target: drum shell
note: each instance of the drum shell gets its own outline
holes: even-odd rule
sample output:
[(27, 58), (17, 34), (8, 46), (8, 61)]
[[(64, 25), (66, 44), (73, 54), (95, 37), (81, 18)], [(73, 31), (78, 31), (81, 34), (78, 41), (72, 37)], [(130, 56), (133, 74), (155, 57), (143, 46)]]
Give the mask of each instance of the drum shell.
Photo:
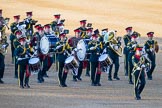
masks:
[(101, 67), (106, 67), (112, 64), (112, 61), (110, 57), (108, 55), (107, 58), (102, 61), (99, 61)]
[[(77, 68), (79, 67), (79, 63), (74, 56), (73, 60), (68, 63), (65, 63), (65, 67), (68, 69), (72, 69)], [(65, 59), (65, 61), (66, 61), (66, 60)]]
[(29, 72), (34, 73), (32, 74), (37, 74), (41, 69), (41, 63), (39, 59), (38, 62), (37, 62), (33, 64), (30, 64), (29, 62)]

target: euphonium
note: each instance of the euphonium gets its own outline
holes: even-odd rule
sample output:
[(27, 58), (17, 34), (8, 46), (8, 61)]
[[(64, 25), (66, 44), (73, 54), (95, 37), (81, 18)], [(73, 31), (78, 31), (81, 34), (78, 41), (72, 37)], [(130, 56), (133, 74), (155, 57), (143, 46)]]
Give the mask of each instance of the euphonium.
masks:
[(109, 35), (108, 41), (109, 43), (110, 48), (114, 51), (117, 55), (122, 56), (123, 47), (122, 49), (121, 45), (118, 45), (119, 41), (120, 43), (120, 37), (117, 37), (116, 39), (115, 35), (115, 31), (109, 31), (108, 35)]

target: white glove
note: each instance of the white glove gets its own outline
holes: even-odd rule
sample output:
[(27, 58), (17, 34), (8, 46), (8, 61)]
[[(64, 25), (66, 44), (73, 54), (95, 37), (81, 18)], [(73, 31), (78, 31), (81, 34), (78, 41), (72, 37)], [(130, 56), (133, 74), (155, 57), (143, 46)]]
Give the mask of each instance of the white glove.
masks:
[(96, 47), (91, 47), (90, 50), (94, 50), (95, 48)]
[(71, 54), (74, 55), (74, 51), (72, 51)]
[(143, 63), (141, 66), (141, 68), (145, 68), (146, 67)]
[(76, 48), (73, 50), (76, 52), (79, 50)]
[(6, 48), (6, 45), (2, 45), (2, 48)]
[(113, 49), (118, 50), (118, 46), (117, 45), (113, 47), (115, 48)]
[(18, 60), (22, 60), (22, 58), (18, 58), (17, 60), (20, 61)]
[(137, 44), (135, 44), (131, 46), (133, 47), (133, 48), (137, 46)]
[(140, 67), (137, 67), (137, 70), (140, 70)]
[(36, 50), (39, 48), (36, 46), (33, 48)]
[(60, 45), (56, 47), (56, 50), (60, 48), (61, 47), (63, 46), (61, 45)]
[(37, 55), (37, 51), (36, 52), (35, 50), (34, 55)]
[(103, 53), (106, 53), (106, 47), (103, 51)]
[(149, 50), (152, 52), (155, 50), (152, 48)]
[(25, 57), (26, 58), (29, 56), (26, 54)]

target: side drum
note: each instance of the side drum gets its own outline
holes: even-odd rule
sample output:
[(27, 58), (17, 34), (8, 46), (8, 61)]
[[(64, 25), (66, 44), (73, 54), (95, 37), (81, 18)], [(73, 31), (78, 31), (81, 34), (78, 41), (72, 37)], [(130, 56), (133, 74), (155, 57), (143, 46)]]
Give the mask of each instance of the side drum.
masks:
[(38, 74), (38, 73), (41, 69), (41, 64), (39, 58), (33, 58), (29, 59), (29, 72), (31, 72), (31, 74)]
[(108, 55), (109, 54), (102, 54), (99, 58), (98, 60), (100, 64), (101, 67), (106, 67), (112, 64), (112, 60), (111, 59)]
[(79, 67), (79, 63), (74, 56), (72, 56), (68, 57), (65, 61), (65, 68), (68, 69), (74, 70), (72, 71), (73, 73), (71, 74), (76, 75), (77, 75), (77, 70)]

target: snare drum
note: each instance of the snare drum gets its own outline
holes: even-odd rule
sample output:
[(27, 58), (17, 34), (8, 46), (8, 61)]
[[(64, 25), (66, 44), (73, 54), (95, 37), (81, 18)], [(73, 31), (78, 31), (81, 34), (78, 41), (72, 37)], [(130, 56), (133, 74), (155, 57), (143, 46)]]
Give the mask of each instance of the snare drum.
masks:
[(112, 64), (112, 61), (108, 54), (103, 54), (99, 57), (98, 61), (100, 62), (100, 66), (102, 67), (106, 67)]
[(39, 58), (32, 58), (30, 59), (29, 60), (29, 72), (31, 72), (33, 74), (37, 74), (41, 69), (41, 64)]
[(48, 36), (43, 36), (40, 41), (40, 49), (42, 54), (46, 54), (54, 52), (54, 48), (56, 44), (59, 40), (59, 38), (58, 38), (53, 35), (46, 35)]
[(67, 69), (71, 69), (78, 68), (79, 67), (79, 63), (74, 56), (72, 56), (68, 57), (65, 61), (65, 66)]

